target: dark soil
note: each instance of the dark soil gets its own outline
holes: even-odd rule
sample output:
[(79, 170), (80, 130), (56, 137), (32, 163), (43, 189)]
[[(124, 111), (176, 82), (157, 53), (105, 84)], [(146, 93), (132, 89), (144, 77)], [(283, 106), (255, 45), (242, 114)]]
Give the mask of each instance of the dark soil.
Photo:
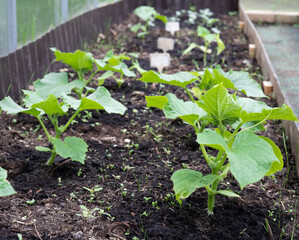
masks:
[[(108, 79), (104, 85), (112, 94), (114, 98), (122, 102), (128, 109), (124, 116), (94, 111), (92, 115), (82, 114), (64, 135), (83, 137), (89, 146), (85, 165), (57, 158), (53, 167), (44, 167), (49, 155), (35, 150), (35, 146), (42, 145), (47, 146), (46, 138), (37, 121), (33, 117), (23, 114), (12, 116), (2, 113), (0, 125), (0, 166), (8, 170), (9, 180), (18, 194), (0, 199), (0, 239), (17, 239), (18, 232), (25, 239), (187, 239), (290, 239), (294, 229), (294, 239), (299, 239), (299, 220), (295, 205), (298, 198), (298, 181), (295, 175), (294, 159), (285, 148), (281, 121), (268, 122), (266, 131), (260, 134), (271, 138), (280, 148), (284, 155), (285, 167), (273, 177), (266, 177), (259, 182), (246, 187), (241, 191), (236, 181), (230, 175), (220, 187), (224, 189), (229, 188), (240, 194), (240, 199), (217, 196), (214, 215), (207, 215), (207, 192), (200, 188), (179, 206), (174, 197), (170, 178), (173, 172), (184, 167), (197, 170), (205, 174), (211, 172), (198, 149), (193, 129), (179, 120), (167, 120), (160, 110), (146, 108), (145, 96), (171, 92), (182, 98), (186, 97), (183, 92), (173, 87), (158, 85), (154, 89), (150, 83), (146, 89), (144, 83), (128, 78), (119, 89), (113, 79)], [(133, 16), (124, 23), (116, 26), (102, 37), (101, 43), (92, 45), (92, 51), (96, 57), (101, 57), (115, 45), (115, 53), (124, 52), (140, 52), (139, 61), (142, 67), (149, 71), (149, 54), (156, 51), (156, 40), (158, 36), (170, 36), (159, 22), (152, 30), (151, 35), (147, 37), (144, 44), (128, 30), (128, 26), (136, 23), (137, 19)], [(216, 25), (221, 31), (221, 37), (226, 45), (226, 50), (219, 56), (209, 57), (208, 62), (220, 64), (224, 70), (248, 70), (256, 80), (260, 81), (261, 73), (256, 63), (248, 59), (247, 44), (246, 38), (237, 28), (237, 17), (217, 16), (222, 20)], [(202, 53), (198, 50), (187, 56), (181, 56), (182, 51), (193, 41), (201, 43), (194, 34), (194, 26), (184, 25), (176, 41), (176, 49), (169, 53), (172, 57), (172, 65), (164, 70), (168, 73), (173, 73), (181, 70), (188, 71), (196, 68), (193, 59), (202, 67)], [(99, 208), (104, 211), (94, 213), (94, 218), (83, 219), (80, 204), (90, 209)], [(88, 190), (82, 187), (92, 188), (96, 186), (102, 187), (100, 191), (95, 192), (92, 200)], [(277, 105), (272, 98), (266, 102), (273, 106)], [(25, 201), (36, 200), (31, 206)]]

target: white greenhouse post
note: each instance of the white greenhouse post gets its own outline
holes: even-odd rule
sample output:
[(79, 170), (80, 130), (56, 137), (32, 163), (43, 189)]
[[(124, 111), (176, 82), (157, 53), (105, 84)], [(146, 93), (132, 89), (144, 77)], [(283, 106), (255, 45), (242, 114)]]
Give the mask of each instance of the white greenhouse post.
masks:
[(8, 4), (8, 47), (9, 53), (15, 51), (17, 48), (17, 19), (16, 4), (16, 0), (7, 0)]
[(57, 26), (66, 21), (67, 21), (68, 17), (68, 0), (55, 0), (55, 7), (56, 5), (55, 12), (55, 25)]
[(10, 53), (15, 51), (17, 48), (17, 21), (16, 4), (16, 0), (2, 0), (4, 1), (0, 1), (1, 5), (0, 10), (0, 32), (1, 30), (0, 39), (0, 56), (4, 56)]
[(98, 0), (93, 0), (93, 7), (96, 8), (98, 7)]

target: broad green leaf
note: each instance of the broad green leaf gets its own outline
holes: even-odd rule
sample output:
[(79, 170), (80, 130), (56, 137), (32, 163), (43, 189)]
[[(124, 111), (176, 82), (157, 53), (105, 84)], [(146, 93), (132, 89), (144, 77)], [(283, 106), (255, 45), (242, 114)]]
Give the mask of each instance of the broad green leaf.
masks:
[(157, 15), (156, 13), (155, 18), (161, 20), (165, 25), (168, 21), (168, 18), (166, 16), (158, 14)]
[(221, 194), (229, 197), (241, 197), (239, 195), (231, 191), (225, 190), (219, 190), (218, 192), (217, 190), (217, 194)]
[(190, 101), (184, 102), (185, 101), (179, 99), (174, 95), (170, 93), (165, 96), (160, 96), (146, 97), (147, 105), (147, 107), (155, 107), (161, 109), (163, 109), (163, 111), (166, 117), (171, 119), (180, 118), (184, 121), (192, 125), (195, 125), (198, 120), (203, 117), (206, 116), (206, 112), (200, 108), (197, 104)]
[(201, 133), (197, 133), (197, 141), (199, 144), (203, 144), (215, 149), (219, 150), (226, 151), (228, 150), (228, 146), (224, 138), (219, 134), (217, 132), (210, 129), (206, 129)]
[(7, 176), (7, 171), (4, 169), (0, 167), (0, 197), (8, 196), (16, 193), (15, 191), (8, 181), (6, 180)]
[(93, 57), (91, 53), (78, 50), (73, 53), (71, 52), (62, 52), (54, 48), (50, 49), (53, 51), (55, 56), (56, 56), (56, 61), (61, 61), (66, 64), (70, 66), (78, 72), (80, 71), (85, 72), (86, 72), (93, 69)]
[(243, 131), (238, 134), (231, 148), (226, 151), (230, 164), (230, 170), (243, 189), (247, 185), (258, 181), (266, 175), (270, 170), (273, 162), (278, 162), (280, 161), (275, 154), (271, 145), (266, 141), (260, 137), (251, 132)]
[(212, 69), (206, 68), (203, 75), (200, 73), (199, 73), (201, 76), (201, 81), (199, 85), (200, 88), (205, 90), (209, 90), (210, 89), (216, 85), (222, 83), (225, 88), (228, 88), (235, 89), (235, 87), (233, 83), (230, 80), (223, 76), (221, 72), (220, 72), (216, 69)]
[(43, 110), (46, 114), (50, 115), (57, 114), (62, 116), (63, 115), (66, 113), (61, 106), (58, 101), (58, 100), (55, 95), (49, 95), (47, 99), (41, 102), (33, 104), (32, 107), (33, 108), (35, 108)]
[(83, 139), (75, 137), (66, 137), (63, 142), (61, 139), (54, 138), (56, 139), (53, 140), (53, 144), (56, 151), (61, 157), (66, 158), (71, 158), (73, 162), (74, 161), (80, 162), (80, 163), (84, 164), (84, 161), (86, 157), (86, 153), (88, 148), (88, 146), (83, 140)]
[(137, 79), (144, 82), (157, 83), (161, 83), (168, 84), (181, 87), (185, 87), (191, 83), (199, 79), (193, 74), (189, 72), (180, 72), (173, 74), (169, 74), (157, 73), (153, 71), (149, 71), (146, 73), (139, 79)]
[(197, 29), (197, 35), (200, 37), (204, 37), (206, 35), (210, 34), (210, 32), (207, 28), (200, 26), (198, 26)]
[(134, 10), (134, 14), (138, 16), (138, 17), (146, 22), (148, 21), (157, 14), (156, 10), (152, 7), (148, 6), (141, 6), (139, 7)]
[(199, 102), (199, 106), (205, 110), (208, 114), (210, 114), (214, 121), (216, 125), (223, 124), (223, 125), (235, 123), (239, 118), (242, 108), (223, 86), (224, 85), (220, 84), (205, 92), (207, 93), (201, 97), (202, 101)]
[(63, 99), (66, 104), (70, 106), (74, 109), (76, 109), (74, 110), (78, 109), (81, 103), (81, 101), (71, 96), (65, 95), (67, 94), (62, 94)]
[(41, 146), (36, 146), (35, 148), (37, 151), (48, 152), (52, 151), (50, 148)]
[(161, 110), (162, 110), (167, 103), (168, 102), (168, 98), (165, 96), (146, 96), (147, 107), (155, 107)]
[(111, 95), (107, 89), (103, 87), (98, 87), (95, 92), (90, 95), (87, 97), (82, 99), (79, 107), (81, 110), (92, 109), (103, 109), (109, 113), (113, 113), (124, 114), (126, 107), (119, 102), (115, 100), (111, 97)]
[(163, 107), (163, 110), (166, 117), (171, 119), (180, 118), (188, 123), (192, 125), (195, 125), (198, 120), (203, 117), (206, 116), (206, 112), (202, 109), (195, 103), (191, 101), (184, 102), (184, 101), (179, 99), (174, 95), (170, 93), (166, 95), (166, 96), (168, 100), (167, 104)]
[(136, 77), (135, 73), (129, 70), (129, 69), (125, 63), (120, 63), (119, 65), (113, 66), (112, 66), (104, 61), (99, 59), (95, 59), (94, 61), (100, 70), (106, 71), (110, 71), (117, 72), (121, 73), (129, 77)]
[(30, 108), (33, 104), (38, 103), (45, 100), (45, 99), (40, 96), (39, 93), (27, 90), (22, 90), (23, 92), (26, 96), (23, 100), (24, 103), (26, 107)]
[(282, 155), (280, 150), (278, 146), (270, 139), (262, 136), (259, 137), (261, 138), (267, 142), (272, 146), (274, 154), (275, 154), (276, 158), (272, 165), (270, 170), (266, 175), (268, 176), (282, 170), (284, 162), (283, 161), (283, 155)]
[(233, 71), (225, 72), (220, 68), (218, 68), (218, 70), (221, 74), (232, 82), (237, 90), (240, 91), (244, 92), (247, 96), (252, 97), (266, 97), (263, 92), (260, 86), (254, 79), (250, 77), (249, 73), (242, 71)]
[(192, 51), (194, 48), (198, 48), (201, 47), (197, 44), (192, 42), (189, 46), (187, 46), (189, 47), (184, 50), (182, 55), (185, 55)]
[(31, 108), (27, 109), (23, 108), (13, 101), (14, 100), (10, 98), (12, 97), (5, 97), (4, 99), (0, 101), (0, 108), (4, 111), (5, 111), (9, 114), (26, 113), (36, 117), (40, 115), (41, 111), (38, 110), (34, 108)]
[(266, 103), (247, 98), (245, 98), (239, 97), (241, 98), (237, 98), (237, 102), (239, 103), (242, 108), (242, 111), (240, 116), (243, 122), (254, 121), (263, 121), (272, 119), (273, 120), (277, 119), (278, 120), (283, 120), (298, 121), (291, 108), (288, 106), (284, 104), (280, 107), (276, 108), (272, 108), (266, 105)]
[[(265, 131), (266, 129), (260, 121), (248, 121), (250, 122), (245, 122), (241, 127), (241, 129), (248, 131), (254, 132)], [(235, 123), (231, 126), (234, 128), (235, 128), (243, 121), (239, 121)]]
[(206, 187), (204, 186), (209, 186), (219, 177), (215, 175), (207, 175), (203, 177), (202, 173), (199, 172), (194, 170), (186, 169), (182, 169), (177, 171), (172, 175), (171, 179), (173, 182), (174, 187), (173, 188), (175, 192), (177, 202), (178, 201), (181, 205), (181, 199), (184, 199), (191, 195), (197, 188)]
[(54, 95), (59, 98), (63, 92), (64, 93), (69, 94), (74, 87), (75, 89), (75, 87), (80, 89), (84, 87), (84, 82), (79, 80), (71, 81), (73, 82), (68, 82), (68, 74), (64, 72), (62, 73), (52, 73), (48, 74), (42, 79), (38, 80), (33, 83), (35, 89), (43, 98), (47, 98), (50, 94)]
[(130, 27), (130, 30), (135, 33), (137, 33), (141, 27), (141, 23), (137, 23), (139, 24), (136, 24)]
[(219, 34), (216, 34), (215, 37), (217, 44), (217, 55), (221, 54), (221, 52), (223, 52), (225, 48), (225, 44), (223, 42), (220, 38)]
[(203, 37), (206, 42), (208, 42), (208, 44), (209, 44), (214, 41), (215, 41), (215, 34), (206, 34), (208, 35), (204, 35)]

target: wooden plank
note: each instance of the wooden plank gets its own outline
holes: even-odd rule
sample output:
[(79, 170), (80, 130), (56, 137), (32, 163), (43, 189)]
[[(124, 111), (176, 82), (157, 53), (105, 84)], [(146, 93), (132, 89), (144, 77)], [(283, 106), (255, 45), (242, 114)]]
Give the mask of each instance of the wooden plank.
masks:
[(7, 56), (0, 58), (0, 78), (1, 84), (0, 99), (4, 98), (8, 92), (9, 95), (10, 94), (10, 90), (9, 89), (11, 84), (10, 77), (9, 69), (8, 64), (8, 56)]
[(39, 64), (38, 62), (36, 50), (36, 43), (34, 42), (32, 42), (28, 44), (29, 54), (31, 65), (31, 75), (32, 73), (31, 78), (34, 80), (38, 79), (37, 78), (37, 69)]
[(8, 55), (8, 66), (10, 77), (11, 90), (9, 95), (14, 99), (16, 100), (19, 99), (21, 91), (19, 82), (18, 81), (18, 62), (16, 57), (16, 53), (15, 52)]
[(17, 81), (20, 88), (21, 89), (25, 89), (29, 80), (27, 77), (27, 72), (24, 61), (25, 60), (23, 56), (23, 48), (19, 49), (15, 52), (17, 61), (17, 73), (18, 73), (16, 77), (16, 81)]

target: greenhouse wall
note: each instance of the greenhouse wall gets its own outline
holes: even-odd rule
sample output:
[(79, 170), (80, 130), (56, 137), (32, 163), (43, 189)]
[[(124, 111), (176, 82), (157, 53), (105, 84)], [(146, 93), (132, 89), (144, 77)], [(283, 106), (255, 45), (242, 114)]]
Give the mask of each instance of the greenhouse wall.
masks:
[[(20, 97), (21, 89), (27, 88), (30, 83), (35, 80), (42, 77), (48, 70), (55, 71), (64, 66), (58, 63), (51, 65), (54, 56), (50, 49), (52, 46), (62, 51), (73, 51), (77, 49), (82, 49), (83, 46), (92, 42), (100, 32), (105, 32), (113, 24), (123, 20), (137, 7), (141, 5), (152, 5), (159, 11), (167, 9), (171, 11), (182, 9), (187, 9), (191, 6), (195, 6), (198, 8), (209, 8), (215, 13), (225, 13), (238, 10), (238, 0), (138, 0), (124, 0), (115, 2), (111, 4), (98, 7), (102, 3), (108, 1), (92, 0), (86, 0), (86, 3), (93, 4), (94, 10), (91, 6), (85, 9), (81, 6), (81, 10), (88, 11), (61, 24), (54, 28), (50, 28), (47, 32), (35, 40), (4, 56), (0, 57), (0, 99), (8, 95), (16, 100)], [(67, 12), (68, 17), (63, 17), (63, 13), (61, 10), (60, 19), (55, 21), (62, 22), (70, 17), (76, 15), (77, 11), (68, 9)], [(13, 6), (13, 2), (17, 3), (18, 0), (0, 0), (7, 5), (12, 4), (11, 8), (18, 6)], [(10, 30), (1, 23), (0, 28), (1, 33)], [(50, 0), (58, 5), (67, 0)], [(2, 7), (0, 13), (8, 17), (9, 13), (5, 12)], [(10, 24), (16, 24), (13, 19), (9, 19)], [(14, 40), (15, 42), (16, 37), (14, 33), (10, 33)], [(49, 23), (52, 19), (56, 20), (53, 14), (53, 18), (49, 17)], [(36, 32), (43, 31), (36, 27)], [(36, 36), (32, 33), (32, 39)]]

